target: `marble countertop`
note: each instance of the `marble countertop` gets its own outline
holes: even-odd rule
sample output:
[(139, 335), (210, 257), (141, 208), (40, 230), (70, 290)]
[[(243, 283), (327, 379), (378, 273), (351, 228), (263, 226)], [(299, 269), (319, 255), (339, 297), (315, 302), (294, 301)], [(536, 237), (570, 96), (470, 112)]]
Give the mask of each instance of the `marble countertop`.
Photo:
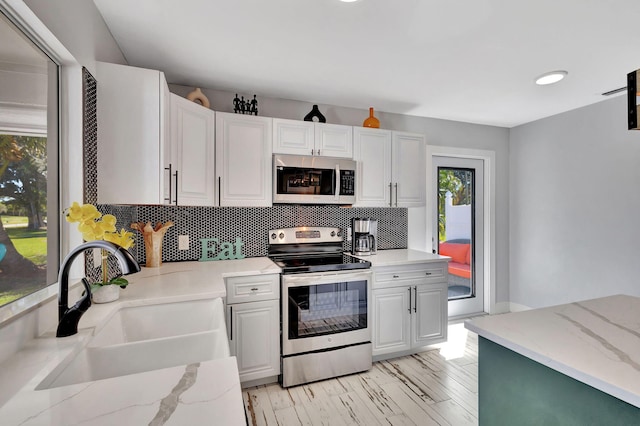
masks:
[(451, 257), (437, 255), (432, 253), (409, 249), (393, 249), (391, 250), (378, 250), (375, 255), (365, 256), (355, 256), (359, 258), (370, 261), (373, 267), (396, 266), (409, 264), (424, 263), (440, 261), (449, 261)]
[(121, 294), (119, 301), (105, 304), (93, 304), (80, 321), (78, 335), (55, 339), (55, 329), (29, 341), (24, 348), (1, 365), (1, 385), (5, 394), (10, 391), (12, 395), (0, 409), (1, 424), (39, 425), (104, 424), (202, 424), (214, 418), (220, 424), (246, 424), (236, 359), (231, 357), (193, 364), (44, 390), (35, 390), (39, 383), (65, 358), (89, 341), (95, 328), (116, 310), (124, 307), (222, 297), (226, 295), (224, 277), (280, 273), (281, 269), (267, 258), (248, 258), (240, 260), (166, 263), (159, 268), (143, 268), (141, 272), (128, 276), (130, 284)]
[(481, 336), (553, 369), (635, 406), (640, 408), (640, 297), (617, 295), (533, 310), (478, 318), (466, 322), (465, 327)]

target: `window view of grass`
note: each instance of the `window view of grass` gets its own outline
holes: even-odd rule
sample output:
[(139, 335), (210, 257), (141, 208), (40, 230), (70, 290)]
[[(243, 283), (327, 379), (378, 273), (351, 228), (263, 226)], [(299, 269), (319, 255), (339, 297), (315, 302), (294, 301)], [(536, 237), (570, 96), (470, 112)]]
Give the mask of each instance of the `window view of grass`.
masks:
[[(3, 227), (16, 250), (21, 256), (30, 261), (39, 268), (45, 268), (47, 261), (47, 233), (46, 228), (34, 230), (28, 229), (28, 218), (25, 216), (10, 216), (2, 215), (0, 218)], [(3, 282), (0, 288), (0, 306), (7, 304), (39, 289), (43, 286), (41, 282), (34, 282), (30, 280), (25, 280), (13, 279), (12, 282)]]

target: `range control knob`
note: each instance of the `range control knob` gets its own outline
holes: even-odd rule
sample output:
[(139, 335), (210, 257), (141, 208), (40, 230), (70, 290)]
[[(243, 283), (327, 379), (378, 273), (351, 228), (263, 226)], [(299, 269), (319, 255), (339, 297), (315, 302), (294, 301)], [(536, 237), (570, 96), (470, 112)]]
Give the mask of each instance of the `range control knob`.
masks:
[(336, 236), (336, 232), (334, 231), (333, 231), (330, 233), (331, 237), (335, 237)]
[(277, 235), (274, 233), (271, 234), (271, 239), (276, 239)]
[(337, 235), (340, 236), (342, 235), (342, 231), (340, 230), (338, 230)]
[(279, 238), (282, 239), (283, 239), (285, 235), (282, 231), (279, 235)]

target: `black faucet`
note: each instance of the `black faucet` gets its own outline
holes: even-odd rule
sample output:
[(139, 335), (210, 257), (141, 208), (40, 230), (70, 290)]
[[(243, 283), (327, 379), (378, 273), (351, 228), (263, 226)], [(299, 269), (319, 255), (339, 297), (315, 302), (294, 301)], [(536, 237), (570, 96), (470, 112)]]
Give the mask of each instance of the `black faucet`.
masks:
[(70, 267), (74, 259), (81, 253), (88, 249), (98, 248), (103, 249), (112, 254), (118, 259), (122, 271), (124, 275), (132, 274), (141, 271), (140, 266), (130, 253), (125, 249), (115, 244), (105, 241), (97, 240), (84, 243), (71, 251), (66, 257), (61, 265), (58, 278), (59, 288), (59, 295), (58, 299), (59, 309), (59, 322), (57, 330), (56, 337), (64, 337), (73, 335), (77, 333), (78, 324), (81, 317), (88, 309), (91, 305), (91, 295), (90, 286), (86, 278), (81, 279), (85, 289), (85, 295), (72, 307), (68, 309), (68, 283)]

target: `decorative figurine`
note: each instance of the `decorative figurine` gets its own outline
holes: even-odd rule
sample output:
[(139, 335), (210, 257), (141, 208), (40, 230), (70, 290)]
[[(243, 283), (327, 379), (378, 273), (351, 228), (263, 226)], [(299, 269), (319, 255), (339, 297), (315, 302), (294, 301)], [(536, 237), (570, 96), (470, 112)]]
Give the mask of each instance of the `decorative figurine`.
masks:
[(233, 101), (233, 106), (234, 104), (233, 112), (239, 114), (258, 115), (258, 102), (255, 93), (252, 100), (245, 100), (243, 95), (239, 99), (237, 92)]
[(236, 93), (235, 97), (233, 100), (234, 109), (234, 113), (239, 113), (240, 111), (240, 99), (238, 98), (238, 94)]
[(319, 111), (318, 106), (319, 105), (313, 105), (312, 110), (304, 117), (304, 121), (314, 121), (322, 123), (326, 123), (326, 119), (324, 115)]

